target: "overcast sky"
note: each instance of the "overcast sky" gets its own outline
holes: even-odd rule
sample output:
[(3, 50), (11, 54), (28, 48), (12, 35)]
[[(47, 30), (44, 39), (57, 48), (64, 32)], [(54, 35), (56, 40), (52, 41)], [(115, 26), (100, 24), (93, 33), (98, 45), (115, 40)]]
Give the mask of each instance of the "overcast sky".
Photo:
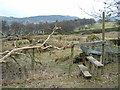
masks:
[(93, 6), (96, 11), (104, 6), (102, 4), (100, 1), (101, 0), (0, 0), (0, 16), (5, 16), (22, 17), (36, 16), (41, 15), (65, 15), (76, 16), (80, 18), (91, 18), (90, 16), (86, 14), (82, 11), (78, 8), (80, 7), (83, 8), (86, 12), (91, 13), (93, 10)]

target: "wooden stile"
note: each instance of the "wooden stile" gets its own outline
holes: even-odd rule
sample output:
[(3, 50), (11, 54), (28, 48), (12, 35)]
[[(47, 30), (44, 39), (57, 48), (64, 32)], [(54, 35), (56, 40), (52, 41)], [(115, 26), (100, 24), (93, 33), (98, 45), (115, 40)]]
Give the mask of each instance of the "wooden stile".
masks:
[(91, 78), (92, 76), (89, 72), (87, 67), (83, 65), (78, 65), (78, 66), (83, 74), (85, 78)]

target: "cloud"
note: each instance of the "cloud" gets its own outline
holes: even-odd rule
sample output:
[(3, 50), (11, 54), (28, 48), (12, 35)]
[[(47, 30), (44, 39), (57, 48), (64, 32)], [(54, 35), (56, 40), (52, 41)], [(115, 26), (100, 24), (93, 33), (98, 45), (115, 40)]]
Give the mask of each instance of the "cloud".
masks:
[(80, 10), (78, 7), (79, 4), (82, 8), (83, 8), (88, 12), (90, 13), (91, 11), (91, 3), (93, 3), (93, 0), (0, 0), (0, 7), (1, 5), (0, 12), (1, 12), (0, 15), (10, 16), (23, 17), (33, 16), (42, 15), (69, 15), (76, 16), (84, 18), (85, 17), (91, 17), (87, 15), (81, 11)]

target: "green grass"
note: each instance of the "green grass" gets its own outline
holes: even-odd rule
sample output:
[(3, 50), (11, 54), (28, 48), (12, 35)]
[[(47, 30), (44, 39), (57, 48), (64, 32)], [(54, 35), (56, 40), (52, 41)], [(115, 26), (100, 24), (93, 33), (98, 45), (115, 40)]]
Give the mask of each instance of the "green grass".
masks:
[[(75, 28), (73, 34), (76, 33), (90, 34), (95, 33), (93, 34), (102, 33), (102, 23), (95, 23), (92, 25), (84, 25), (90, 28), (88, 29), (79, 29), (77, 26), (76, 30)], [(118, 30), (119, 25), (117, 25), (117, 22), (105, 22), (105, 31), (108, 32), (115, 31), (119, 31), (119, 28)]]
[[(115, 22), (105, 22), (105, 28), (114, 28), (118, 27), (117, 23)], [(102, 23), (96, 23), (92, 25), (92, 28), (95, 29), (102, 29)]]
[(21, 83), (23, 84), (13, 84), (6, 86), (8, 87), (3, 86), (2, 88), (4, 89), (5, 88), (25, 88), (26, 83)]

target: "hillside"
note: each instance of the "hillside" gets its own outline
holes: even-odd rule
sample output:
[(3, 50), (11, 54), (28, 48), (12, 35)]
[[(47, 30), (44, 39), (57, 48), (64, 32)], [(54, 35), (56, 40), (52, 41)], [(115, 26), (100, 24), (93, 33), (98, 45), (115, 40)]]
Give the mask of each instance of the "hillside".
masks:
[[(82, 25), (78, 27), (77, 26), (74, 30), (74, 33), (81, 33), (88, 34), (97, 33), (95, 34), (103, 32), (102, 31), (102, 23), (95, 23), (91, 25), (91, 24)], [(105, 31), (108, 32), (115, 31), (119, 31), (118, 27), (120, 26), (116, 23), (118, 22), (105, 22)]]
[[(60, 48), (67, 45), (66, 49), (59, 49), (61, 50), (51, 48), (51, 47), (47, 49), (44, 51), (40, 49), (34, 49), (34, 60), (36, 61), (34, 69), (34, 71), (31, 70), (31, 65), (33, 49), (29, 50), (20, 51), (17, 53), (23, 53), (19, 55), (14, 54), (15, 59), (14, 61), (14, 58), (9, 58), (5, 60), (9, 62), (8, 63), (7, 65), (3, 63), (2, 66), (3, 66), (2, 70), (3, 78), (2, 86), (4, 89), (7, 88), (116, 88), (119, 86), (118, 82), (118, 78), (120, 74), (118, 70), (118, 65), (117, 60), (118, 62), (117, 55), (115, 58), (114, 54), (110, 54), (109, 56), (105, 55), (106, 59), (109, 63), (105, 64), (104, 71), (104, 73), (100, 75), (96, 76), (94, 72), (89, 72), (92, 74), (92, 78), (86, 79), (83, 76), (80, 72), (81, 72), (79, 68), (78, 69), (78, 65), (82, 64), (82, 62), (76, 63), (72, 63), (71, 68), (69, 73), (70, 62), (73, 61), (76, 55), (78, 55), (83, 52), (81, 51), (80, 46), (75, 45), (74, 48), (74, 53), (73, 55), (74, 57), (69, 59), (63, 58), (61, 57), (66, 57), (71, 56), (71, 49), (69, 46), (72, 43), (81, 43), (85, 42), (88, 35), (74, 34), (70, 35), (52, 35), (52, 36), (47, 42), (48, 45), (57, 46), (55, 47), (60, 47)], [(47, 35), (37, 35), (33, 36), (29, 36), (29, 38), (33, 38), (37, 41), (39, 41), (39, 42), (35, 44), (38, 46), (42, 44), (45, 39), (49, 36)], [(23, 40), (18, 40), (16, 43), (17, 47), (31, 46), (31, 44), (25, 39), (21, 39)], [(15, 47), (12, 45), (13, 41), (5, 41), (3, 47), (4, 50), (7, 51), (12, 50), (10, 49)], [(117, 37), (117, 32), (114, 32), (110, 33), (106, 33), (105, 37), (109, 37), (114, 36), (112, 37)], [(90, 68), (89, 67), (90, 63), (87, 59), (86, 63), (86, 67)], [(99, 48), (99, 47), (98, 43), (97, 45), (93, 44), (95, 48)], [(102, 34), (97, 34), (97, 36), (102, 36)], [(112, 47), (109, 51), (113, 50), (113, 48)], [(96, 57), (97, 60), (99, 60), (99, 57)], [(54, 61), (58, 59), (60, 61)], [(95, 69), (93, 68), (92, 67), (92, 71)], [(108, 47), (108, 43), (106, 46)], [(5, 66), (9, 65), (8, 66), (8, 67)]]
[(51, 23), (57, 21), (55, 20), (62, 21), (71, 20), (80, 19), (77, 17), (70, 16), (56, 15), (49, 15), (47, 16), (36, 16), (21, 18), (12, 17), (8, 17), (0, 16), (1, 21), (2, 20), (7, 20), (8, 23), (10, 23), (14, 21), (25, 24), (28, 23), (41, 23), (39, 22), (45, 23), (46, 22)]

